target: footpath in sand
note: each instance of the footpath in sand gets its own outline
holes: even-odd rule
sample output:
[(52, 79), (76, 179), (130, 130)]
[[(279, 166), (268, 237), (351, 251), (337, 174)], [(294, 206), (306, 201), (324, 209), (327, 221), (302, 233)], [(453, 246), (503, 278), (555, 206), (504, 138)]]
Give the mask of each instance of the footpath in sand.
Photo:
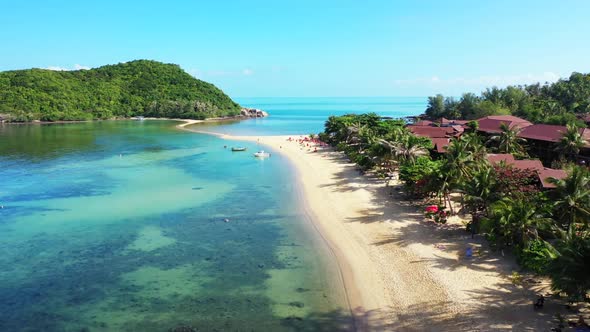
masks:
[[(404, 198), (399, 185), (387, 187), (384, 181), (359, 174), (354, 164), (347, 161), (341, 153), (328, 149), (318, 148), (317, 152), (295, 141), (288, 141), (289, 136), (232, 136), (216, 134), (225, 139), (255, 141), (272, 149), (273, 154), (281, 154), (288, 158), (296, 168), (307, 212), (332, 250), (340, 266), (350, 305), (355, 316), (355, 324), (350, 330), (439, 331), (549, 331), (554, 325), (554, 314), (564, 307), (547, 299), (544, 309), (535, 311), (532, 304), (538, 291), (546, 291), (547, 285), (525, 280), (522, 285), (514, 285), (510, 279), (511, 272), (519, 269), (512, 259), (490, 252), (481, 238), (472, 239), (459, 222), (438, 226), (424, 220), (418, 208)], [(467, 245), (475, 248), (475, 255), (470, 258), (464, 256)]]

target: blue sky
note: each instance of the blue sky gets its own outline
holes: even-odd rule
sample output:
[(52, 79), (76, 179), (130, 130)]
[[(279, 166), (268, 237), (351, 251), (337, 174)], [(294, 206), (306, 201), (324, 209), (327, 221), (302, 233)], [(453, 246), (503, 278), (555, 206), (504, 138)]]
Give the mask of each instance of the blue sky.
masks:
[(529, 83), (536, 81), (552, 81), (568, 75), (573, 71), (590, 72), (590, 0), (550, 1), (541, 0), (451, 1), (340, 0), (254, 1), (70, 1), (48, 0), (40, 1), (0, 0), (0, 70), (31, 68), (86, 68), (138, 59), (149, 59), (178, 64), (196, 77), (216, 84), (233, 97), (280, 96), (423, 96), (439, 93), (458, 95), (464, 91), (478, 92), (486, 86)]

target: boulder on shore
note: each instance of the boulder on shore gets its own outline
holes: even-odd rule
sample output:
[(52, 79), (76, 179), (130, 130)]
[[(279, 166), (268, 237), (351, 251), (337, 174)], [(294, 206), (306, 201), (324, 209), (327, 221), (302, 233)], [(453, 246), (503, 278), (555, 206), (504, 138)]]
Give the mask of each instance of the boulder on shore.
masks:
[(242, 108), (241, 111), (241, 116), (252, 118), (259, 118), (268, 117), (269, 114), (266, 112), (259, 109), (253, 108)]

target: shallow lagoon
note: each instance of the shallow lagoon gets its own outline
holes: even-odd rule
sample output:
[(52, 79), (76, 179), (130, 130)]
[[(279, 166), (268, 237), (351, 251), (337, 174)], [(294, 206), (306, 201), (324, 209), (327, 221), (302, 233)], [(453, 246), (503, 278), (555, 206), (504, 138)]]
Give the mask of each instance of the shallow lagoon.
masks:
[[(346, 303), (337, 268), (324, 243), (320, 240), (302, 211), (288, 163), (277, 155), (267, 160), (257, 160), (249, 153), (257, 149), (254, 143), (237, 143), (175, 129), (173, 121), (107, 121), (92, 123), (0, 126), (0, 213), (0, 331), (165, 331), (181, 326), (191, 326), (200, 330), (269, 330), (332, 329), (347, 319)], [(229, 152), (233, 144), (246, 145), (250, 152)]]

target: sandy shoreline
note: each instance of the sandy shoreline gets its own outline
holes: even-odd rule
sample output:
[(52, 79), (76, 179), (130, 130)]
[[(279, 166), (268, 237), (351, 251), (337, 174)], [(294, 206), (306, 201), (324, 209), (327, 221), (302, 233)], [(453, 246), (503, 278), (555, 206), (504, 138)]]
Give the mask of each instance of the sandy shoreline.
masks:
[[(371, 331), (378, 330), (431, 331), (486, 331), (491, 330), (510, 331), (514, 330), (525, 331), (550, 330), (554, 313), (561, 310), (560, 304), (547, 301), (545, 311), (533, 311), (532, 304), (536, 292), (547, 289), (547, 284), (533, 282), (516, 285), (509, 280), (510, 273), (520, 270), (512, 259), (487, 251), (484, 239), (471, 237), (460, 223), (451, 223), (443, 227), (424, 222), (422, 215), (411, 202), (406, 201), (399, 186), (386, 187), (383, 181), (358, 174), (355, 166), (346, 160), (340, 152), (321, 148), (317, 152), (294, 141), (287, 141), (289, 136), (233, 136), (216, 133), (196, 131), (219, 136), (224, 139), (253, 141), (266, 145), (288, 158), (297, 171), (306, 212), (331, 249), (340, 268), (349, 303), (355, 315), (355, 326), (349, 326), (351, 330)], [(471, 258), (464, 257), (463, 252), (468, 245), (476, 248), (477, 254)], [(197, 122), (187, 122), (178, 126), (182, 128)]]

